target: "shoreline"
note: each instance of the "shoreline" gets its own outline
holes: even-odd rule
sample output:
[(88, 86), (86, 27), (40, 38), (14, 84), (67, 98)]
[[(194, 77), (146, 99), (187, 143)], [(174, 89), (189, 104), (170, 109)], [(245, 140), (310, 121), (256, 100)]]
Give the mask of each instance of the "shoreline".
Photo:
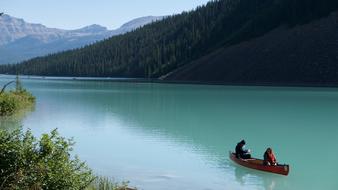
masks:
[[(232, 82), (210, 81), (188, 81), (166, 80), (154, 78), (153, 79), (141, 78), (123, 78), (101, 77), (78, 77), (46, 76), (22, 75), (20, 77), (21, 79), (36, 80), (54, 80), (77, 81), (86, 81), (109, 82), (142, 83), (172, 84), (187, 85), (199, 85), (222, 86), (229, 86), (252, 87), (292, 87), (315, 88), (331, 88), (338, 89), (338, 84), (330, 84), (308, 83), (292, 83), (294, 84), (286, 83), (260, 82), (244, 83), (246, 82)], [(16, 75), (10, 75), (0, 74), (0, 78), (7, 78), (12, 79), (16, 77)]]

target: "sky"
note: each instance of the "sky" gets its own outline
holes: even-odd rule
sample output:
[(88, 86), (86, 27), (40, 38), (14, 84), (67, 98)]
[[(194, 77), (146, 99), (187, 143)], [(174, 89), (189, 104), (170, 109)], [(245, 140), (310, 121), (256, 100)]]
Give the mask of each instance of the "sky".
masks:
[(210, 0), (0, 0), (0, 12), (19, 18), (21, 18), (30, 23), (39, 23), (51, 28), (70, 29), (75, 29), (94, 24), (98, 24), (106, 27), (110, 29), (115, 29), (119, 27), (123, 24), (133, 19), (144, 16), (160, 16), (176, 14), (185, 11), (191, 10), (198, 6), (206, 3)]

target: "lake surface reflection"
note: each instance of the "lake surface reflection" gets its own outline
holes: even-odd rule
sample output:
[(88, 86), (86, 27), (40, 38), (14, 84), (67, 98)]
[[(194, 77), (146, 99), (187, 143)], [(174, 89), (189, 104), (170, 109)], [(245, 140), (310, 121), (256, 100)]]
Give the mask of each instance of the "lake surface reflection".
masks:
[[(27, 115), (20, 124), (26, 129), (30, 128), (37, 135), (48, 132), (57, 127), (62, 136), (73, 137), (76, 142), (75, 151), (82, 160), (86, 160), (90, 167), (98, 174), (113, 177), (118, 180), (128, 180), (132, 185), (144, 190), (203, 189), (254, 189), (273, 190), (304, 189), (337, 189), (336, 173), (338, 166), (335, 164), (338, 156), (338, 89), (300, 88), (244, 87), (162, 84), (128, 83), (89, 81), (27, 79), (22, 82), (37, 98), (37, 104), (34, 111)], [(258, 172), (237, 166), (228, 159), (228, 151), (233, 149), (236, 143), (244, 137), (254, 156), (261, 157), (267, 145), (273, 147), (279, 161), (291, 164), (291, 174), (287, 177)], [(2, 76), (0, 85), (9, 79)]]

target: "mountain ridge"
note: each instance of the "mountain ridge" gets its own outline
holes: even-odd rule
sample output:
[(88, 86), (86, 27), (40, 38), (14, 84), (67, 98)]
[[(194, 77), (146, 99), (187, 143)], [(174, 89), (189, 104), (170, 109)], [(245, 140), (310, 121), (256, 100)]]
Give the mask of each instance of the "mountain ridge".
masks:
[(189, 12), (169, 16), (162, 20), (134, 30), (123, 35), (112, 37), (100, 42), (75, 50), (33, 59), (16, 65), (0, 67), (0, 73), (15, 73), (56, 76), (105, 77), (158, 78), (162, 80), (222, 83), (249, 83), (279, 83), (284, 84), (305, 82), (311, 84), (338, 85), (338, 58), (334, 53), (338, 53), (338, 45), (330, 41), (337, 41), (337, 23), (332, 22), (325, 27), (316, 28), (315, 22), (326, 23), (325, 19), (332, 19), (332, 14), (338, 11), (338, 1), (334, 0), (319, 1), (312, 0), (214, 0)]
[[(0, 64), (19, 62), (28, 59), (39, 56), (41, 56), (60, 51), (63, 51), (81, 47), (110, 37), (128, 32), (151, 22), (162, 19), (164, 17), (148, 16), (134, 19), (126, 23), (133, 23), (133, 26), (124, 27), (123, 24), (121, 27), (114, 30), (108, 30), (106, 27), (94, 24), (73, 30), (60, 29), (47, 27), (41, 24), (30, 23), (26, 22), (22, 19), (17, 18), (4, 14), (0, 19), (0, 33), (2, 34), (0, 37)], [(32, 48), (25, 48), (30, 45), (29, 43), (33, 44)], [(142, 20), (142, 23), (137, 21)]]

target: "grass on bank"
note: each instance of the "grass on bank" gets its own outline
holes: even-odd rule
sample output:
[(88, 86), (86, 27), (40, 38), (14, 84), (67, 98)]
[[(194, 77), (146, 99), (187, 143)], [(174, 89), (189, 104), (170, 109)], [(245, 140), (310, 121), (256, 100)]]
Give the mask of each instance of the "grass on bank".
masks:
[(24, 109), (31, 106), (35, 104), (35, 98), (32, 94), (22, 87), (21, 83), (18, 76), (17, 75), (16, 82), (16, 86), (15, 90), (12, 90), (8, 92), (5, 91), (6, 85), (3, 87), (0, 93), (0, 116), (9, 116), (22, 109)]
[(23, 109), (33, 105), (35, 101), (35, 100), (34, 96), (30, 93), (28, 91), (24, 90), (25, 91), (15, 91), (5, 92), (1, 94), (0, 95), (0, 116), (8, 116), (13, 114), (17, 111), (21, 109)]

